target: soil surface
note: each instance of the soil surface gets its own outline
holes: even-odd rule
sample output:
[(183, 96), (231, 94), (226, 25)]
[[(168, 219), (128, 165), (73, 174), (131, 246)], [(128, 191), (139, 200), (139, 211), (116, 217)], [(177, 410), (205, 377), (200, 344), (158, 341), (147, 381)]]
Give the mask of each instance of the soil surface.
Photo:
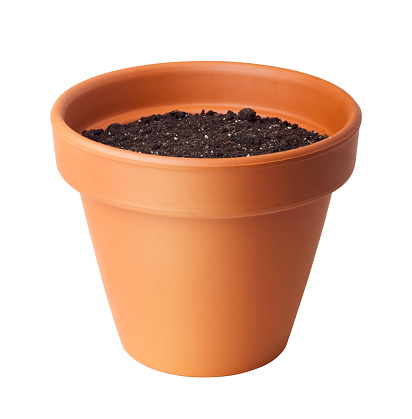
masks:
[(296, 124), (274, 117), (260, 117), (250, 108), (241, 109), (237, 114), (229, 110), (226, 114), (221, 114), (211, 111), (192, 114), (177, 110), (161, 115), (152, 115), (124, 125), (116, 123), (110, 125), (106, 130), (96, 129), (81, 132), (83, 136), (97, 142), (122, 149), (148, 154), (167, 156), (195, 158), (212, 158), (245, 157), (279, 152), (309, 145), (327, 138), (326, 134), (322, 135), (314, 131), (309, 132)]

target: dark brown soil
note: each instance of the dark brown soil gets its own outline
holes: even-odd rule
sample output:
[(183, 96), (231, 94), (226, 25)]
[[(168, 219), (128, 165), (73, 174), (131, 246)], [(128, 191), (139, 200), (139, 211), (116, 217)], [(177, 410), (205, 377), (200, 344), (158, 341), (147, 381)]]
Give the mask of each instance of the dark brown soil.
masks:
[(244, 108), (237, 114), (231, 111), (221, 114), (211, 111), (192, 114), (176, 110), (162, 115), (152, 115), (124, 125), (116, 123), (110, 125), (106, 130), (96, 129), (82, 132), (83, 136), (97, 142), (122, 149), (148, 154), (179, 157), (206, 158), (245, 157), (273, 153), (306, 146), (327, 138), (326, 134), (322, 135), (314, 131), (309, 132), (296, 124), (292, 124), (285, 120), (283, 121), (278, 118), (260, 117), (251, 108)]

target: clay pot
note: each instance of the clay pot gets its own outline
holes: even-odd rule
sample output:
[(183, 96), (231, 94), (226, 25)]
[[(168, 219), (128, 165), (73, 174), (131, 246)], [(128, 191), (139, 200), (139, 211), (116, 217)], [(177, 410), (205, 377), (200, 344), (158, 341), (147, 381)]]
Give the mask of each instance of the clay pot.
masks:
[[(310, 271), (328, 208), (331, 193), (346, 182), (354, 168), (361, 114), (358, 106), (348, 94), (334, 85), (315, 77), (285, 69), (249, 64), (217, 62), (180, 62), (136, 67), (98, 76), (72, 87), (57, 100), (51, 114), (57, 166), (63, 178), (80, 193), (102, 278), (119, 336), (126, 351), (142, 364), (161, 371), (185, 376), (219, 376), (240, 373), (262, 366), (278, 356), (287, 343)], [(239, 110), (249, 106), (263, 116), (278, 116), (331, 137), (312, 145), (269, 155), (220, 159), (176, 158), (141, 154), (110, 147), (88, 140), (79, 134), (83, 129), (104, 128), (114, 122), (124, 123), (155, 113), (162, 113), (177, 109), (190, 112)]]

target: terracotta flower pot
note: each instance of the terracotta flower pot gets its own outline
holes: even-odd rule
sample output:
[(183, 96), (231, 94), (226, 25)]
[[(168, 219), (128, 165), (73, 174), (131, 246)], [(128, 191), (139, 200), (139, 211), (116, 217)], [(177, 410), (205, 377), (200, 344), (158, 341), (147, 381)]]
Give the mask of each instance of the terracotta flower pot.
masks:
[[(119, 336), (126, 351), (141, 363), (163, 372), (191, 376), (219, 376), (245, 372), (270, 362), (282, 352), (288, 340), (309, 274), (323, 226), (332, 192), (345, 183), (354, 168), (361, 115), (359, 107), (349, 95), (334, 85), (315, 77), (284, 69), (250, 64), (215, 62), (183, 62), (136, 67), (98, 76), (74, 86), (57, 99), (51, 114), (57, 166), (63, 178), (80, 193), (102, 278)], [(137, 117), (179, 109), (190, 112), (239, 110), (249, 106), (264, 116), (279, 116), (310, 129), (329, 134), (329, 138), (306, 147), (267, 155), (237, 158), (209, 159), (176, 158), (141, 154), (110, 147), (89, 140), (78, 134), (85, 129), (104, 127), (113, 122), (130, 122)]]

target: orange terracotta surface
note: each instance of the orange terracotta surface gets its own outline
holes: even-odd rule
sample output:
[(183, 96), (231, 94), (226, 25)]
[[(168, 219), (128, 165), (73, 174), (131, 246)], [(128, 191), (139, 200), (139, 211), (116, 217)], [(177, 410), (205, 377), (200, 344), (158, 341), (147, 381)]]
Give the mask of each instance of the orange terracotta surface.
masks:
[[(309, 274), (326, 215), (331, 193), (347, 181), (354, 169), (361, 112), (355, 101), (343, 90), (321, 79), (289, 70), (249, 64), (214, 62), (185, 62), (142, 66), (114, 72), (93, 78), (71, 88), (58, 99), (52, 110), (53, 135), (58, 169), (65, 180), (80, 192), (101, 274), (115, 323), (123, 346), (131, 356), (147, 366), (170, 373), (192, 376), (217, 376), (241, 373), (268, 363), (280, 354), (287, 343)], [(79, 134), (83, 129), (104, 128), (112, 122), (130, 122), (138, 117), (177, 109), (190, 112), (212, 109), (216, 111), (238, 110), (249, 106), (262, 115), (277, 116), (329, 135), (326, 140), (298, 149), (267, 155), (226, 159), (194, 159), (146, 155), (114, 148), (88, 140)]]

